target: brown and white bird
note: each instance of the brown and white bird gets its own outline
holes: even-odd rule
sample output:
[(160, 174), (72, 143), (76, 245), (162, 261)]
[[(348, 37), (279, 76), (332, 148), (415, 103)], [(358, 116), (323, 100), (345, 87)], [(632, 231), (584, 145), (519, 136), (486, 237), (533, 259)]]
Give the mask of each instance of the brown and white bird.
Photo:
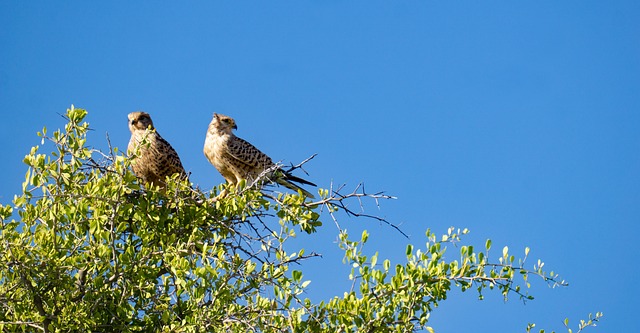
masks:
[(128, 115), (129, 125), (131, 136), (128, 146), (128, 154), (135, 156), (132, 161), (132, 168), (137, 177), (142, 179), (145, 184), (150, 184), (154, 186), (160, 186), (163, 190), (166, 186), (165, 181), (167, 177), (177, 173), (184, 179), (188, 178), (177, 153), (169, 143), (161, 137), (155, 128), (149, 114), (145, 112), (133, 112)]
[[(234, 135), (233, 129), (237, 129), (234, 119), (224, 115), (214, 113), (213, 118), (208, 128), (204, 145), (204, 154), (212, 165), (218, 170), (228, 183), (236, 184), (242, 180), (253, 181), (268, 169), (271, 173), (266, 175), (266, 178), (297, 192), (299, 189), (306, 197), (315, 198), (312, 194), (292, 182), (314, 186), (316, 185), (277, 168), (270, 157), (263, 153), (250, 143)], [(224, 197), (225, 191), (219, 195)]]

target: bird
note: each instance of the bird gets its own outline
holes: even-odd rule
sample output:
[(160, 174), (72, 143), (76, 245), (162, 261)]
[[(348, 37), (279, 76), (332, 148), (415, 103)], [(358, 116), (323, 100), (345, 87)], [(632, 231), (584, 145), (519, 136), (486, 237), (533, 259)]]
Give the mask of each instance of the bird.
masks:
[(159, 186), (162, 190), (166, 190), (166, 178), (178, 173), (182, 179), (187, 179), (188, 176), (177, 153), (171, 145), (164, 139), (160, 135), (155, 128), (149, 114), (141, 111), (137, 111), (128, 114), (128, 125), (131, 132), (131, 137), (128, 146), (128, 154), (133, 157), (131, 165), (134, 173), (137, 177), (141, 178), (145, 184), (149, 184), (153, 186)]
[[(225, 115), (214, 113), (213, 118), (208, 127), (203, 152), (207, 159), (220, 173), (228, 183), (236, 185), (242, 180), (253, 181), (265, 172), (265, 178), (294, 191), (301, 191), (307, 198), (315, 198), (312, 194), (295, 183), (316, 186), (314, 183), (307, 181), (277, 167), (269, 156), (262, 152), (252, 144), (234, 135), (233, 130), (237, 128), (235, 120)], [(218, 197), (226, 195), (225, 189)]]

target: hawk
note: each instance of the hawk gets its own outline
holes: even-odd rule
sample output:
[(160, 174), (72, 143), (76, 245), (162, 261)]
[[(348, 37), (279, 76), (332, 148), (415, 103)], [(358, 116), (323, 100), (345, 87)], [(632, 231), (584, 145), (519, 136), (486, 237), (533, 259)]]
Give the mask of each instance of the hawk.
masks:
[[(292, 175), (284, 170), (279, 170), (270, 157), (263, 153), (250, 143), (234, 135), (233, 129), (237, 129), (234, 119), (224, 115), (215, 113), (208, 129), (203, 151), (210, 163), (218, 170), (228, 183), (236, 184), (243, 179), (253, 181), (265, 171), (270, 173), (266, 175), (268, 179), (297, 192), (299, 189), (306, 197), (315, 198), (312, 194), (292, 182), (314, 186), (317, 186), (310, 182)], [(219, 196), (223, 196), (227, 193), (223, 191)]]
[(181, 178), (186, 179), (187, 175), (184, 169), (177, 153), (169, 143), (161, 137), (155, 128), (149, 114), (145, 112), (133, 112), (128, 114), (129, 126), (131, 133), (131, 137), (128, 146), (128, 154), (133, 156), (132, 165), (133, 172), (146, 183), (165, 189), (165, 178), (179, 173)]

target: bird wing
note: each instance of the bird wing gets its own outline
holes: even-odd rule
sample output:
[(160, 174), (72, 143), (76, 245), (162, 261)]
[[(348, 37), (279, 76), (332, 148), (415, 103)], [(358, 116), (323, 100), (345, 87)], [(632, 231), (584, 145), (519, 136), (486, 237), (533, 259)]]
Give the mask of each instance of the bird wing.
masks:
[(260, 172), (270, 167), (274, 164), (269, 156), (262, 152), (250, 143), (243, 139), (233, 136), (228, 142), (227, 146), (229, 155), (238, 162), (254, 170), (258, 170)]
[(161, 154), (158, 154), (163, 157), (160, 161), (159, 169), (165, 171), (163, 176), (170, 176), (174, 174), (174, 173), (178, 173), (182, 176), (186, 176), (186, 172), (177, 153), (173, 147), (164, 139), (160, 135), (156, 133), (157, 135), (156, 140), (157, 138), (158, 149), (162, 150)]
[[(267, 155), (262, 152), (250, 143), (243, 139), (233, 136), (228, 142), (227, 146), (229, 155), (234, 159), (237, 164), (241, 164), (240, 169), (245, 170), (246, 174), (243, 178), (252, 177), (256, 177), (265, 170), (274, 166), (272, 159)], [(312, 183), (283, 171), (277, 171), (269, 177), (276, 175), (271, 180), (296, 192), (299, 190), (306, 196), (310, 198), (315, 198), (310, 192), (291, 182), (296, 182), (308, 185), (317, 186)]]

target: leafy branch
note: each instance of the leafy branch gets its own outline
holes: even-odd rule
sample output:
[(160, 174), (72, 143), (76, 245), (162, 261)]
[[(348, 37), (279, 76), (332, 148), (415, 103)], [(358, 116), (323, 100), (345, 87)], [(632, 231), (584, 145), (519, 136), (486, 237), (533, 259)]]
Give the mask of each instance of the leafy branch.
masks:
[[(367, 213), (365, 207), (372, 201), (378, 209), (381, 201), (396, 198), (381, 192), (367, 192), (362, 182), (349, 192), (344, 184), (319, 190), (319, 199), (313, 201), (298, 193), (280, 193), (266, 186), (270, 182), (269, 175), (302, 169), (315, 155), (287, 169), (279, 164), (256, 179), (236, 186), (220, 185), (207, 192), (178, 177), (167, 178), (167, 189), (145, 188), (130, 170), (131, 159), (112, 147), (108, 136), (108, 153), (87, 146), (88, 123), (84, 122), (87, 111), (73, 107), (67, 111), (65, 128), (47, 136), (46, 127), (39, 134), (43, 141), (53, 145), (50, 154), (39, 153), (39, 146), (34, 146), (24, 160), (28, 167), (22, 192), (9, 205), (0, 205), (0, 330), (79, 331), (127, 331), (324, 332), (360, 332), (434, 330), (427, 325), (431, 315), (452, 288), (476, 289), (481, 299), (487, 290), (498, 290), (503, 296), (516, 295), (524, 301), (534, 298), (528, 294), (530, 276), (540, 278), (553, 287), (567, 285), (556, 274), (543, 271), (544, 262), (539, 261), (527, 269), (528, 247), (522, 259), (516, 259), (505, 246), (500, 257), (490, 258), (491, 241), (487, 241), (483, 252), (459, 243), (468, 230), (451, 228), (440, 238), (427, 229), (425, 247), (419, 249), (407, 244), (406, 262), (394, 264), (363, 252), (370, 234), (364, 231), (359, 239), (353, 240), (339, 222), (343, 217), (374, 219), (408, 237), (400, 228), (383, 217)], [(339, 245), (351, 270), (352, 287), (343, 294), (315, 304), (303, 296), (310, 282), (303, 278), (306, 261), (322, 257), (317, 244), (293, 251), (289, 243), (300, 232), (315, 233), (325, 218), (332, 220), (338, 229)], [(578, 332), (595, 325), (601, 314), (580, 322)], [(444, 256), (451, 244), (460, 250), (459, 258), (452, 260)], [(227, 190), (229, 194), (220, 198), (216, 193)]]

